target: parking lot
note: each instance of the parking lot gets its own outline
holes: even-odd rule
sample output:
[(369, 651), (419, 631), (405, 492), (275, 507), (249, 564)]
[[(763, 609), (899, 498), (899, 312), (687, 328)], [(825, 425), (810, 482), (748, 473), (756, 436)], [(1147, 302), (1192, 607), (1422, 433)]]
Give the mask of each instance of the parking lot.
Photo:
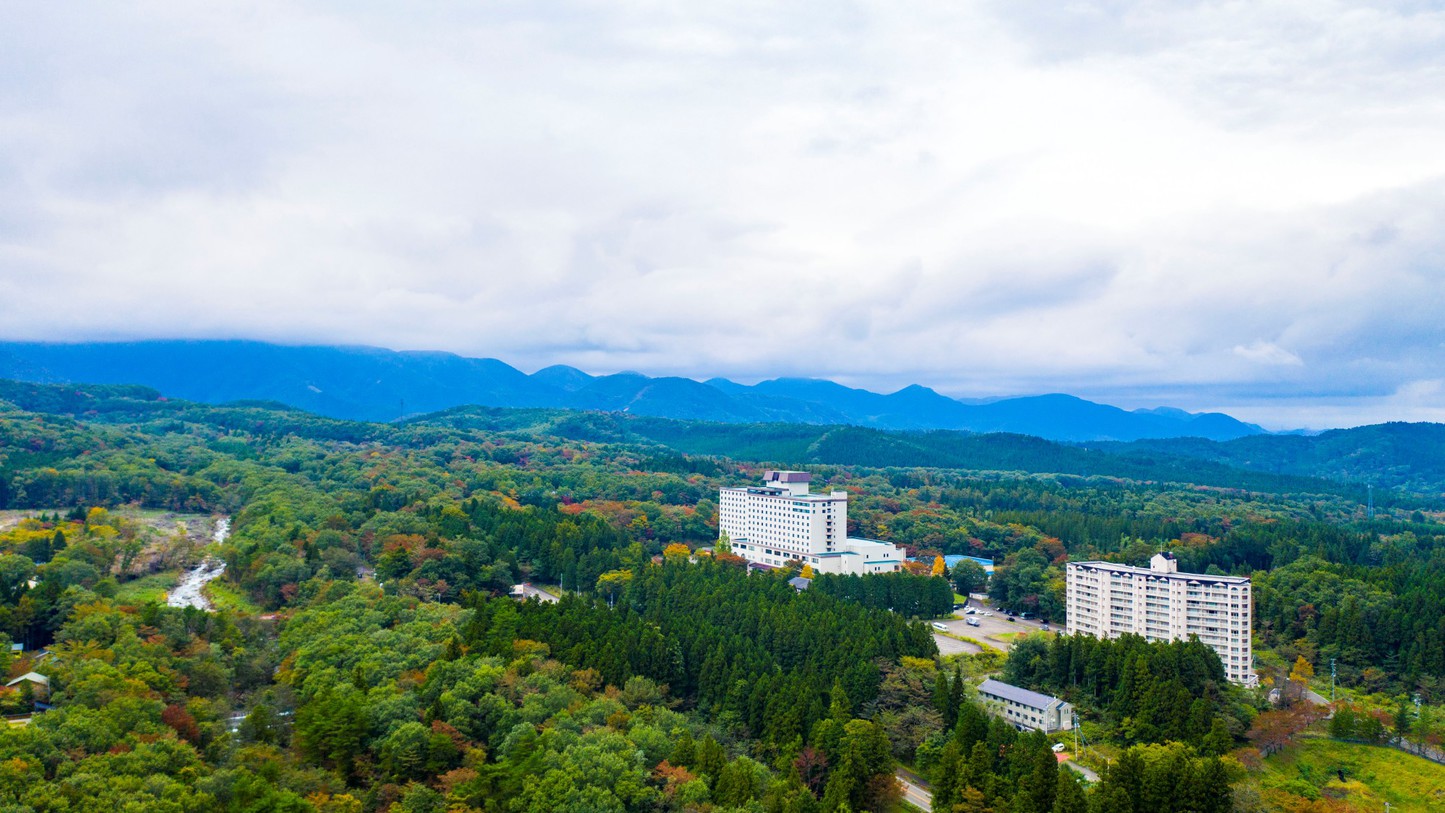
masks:
[[(976, 598), (970, 598), (966, 608), (956, 611), (954, 619), (938, 619), (937, 623), (943, 624), (951, 634), (972, 638), (1004, 651), (1011, 648), (1013, 640), (1020, 635), (1037, 632), (1043, 628), (1040, 622), (1017, 619), (1010, 621), (997, 608)], [(945, 655), (974, 650), (965, 643), (940, 635), (935, 635), (941, 653)], [(977, 619), (978, 626), (970, 625), (966, 619)], [(977, 611), (972, 616), (965, 613), (968, 607)], [(965, 649), (957, 648), (961, 643)], [(993, 615), (984, 615), (985, 611)]]

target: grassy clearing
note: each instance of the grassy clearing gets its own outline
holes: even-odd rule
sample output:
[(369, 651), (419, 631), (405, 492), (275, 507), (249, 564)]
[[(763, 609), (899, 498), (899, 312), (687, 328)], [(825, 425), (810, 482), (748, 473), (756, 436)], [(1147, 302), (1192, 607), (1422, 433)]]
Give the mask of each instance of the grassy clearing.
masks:
[(951, 635), (953, 637), (965, 642), (971, 643), (985, 651), (990, 651), (997, 652), (1005, 655), (1005, 651), (980, 640), (971, 637), (960, 635)]
[(1019, 632), (1006, 632), (987, 636), (994, 640), (1010, 643), (1015, 639), (1027, 633)]
[(1445, 810), (1445, 766), (1386, 747), (1340, 742), (1319, 736), (1302, 739), (1297, 744), (1265, 760), (1263, 768), (1254, 778), (1262, 799), (1272, 809), (1294, 809), (1309, 800), (1330, 800), (1348, 810), (1383, 810), (1386, 802), (1399, 813)]
[(167, 571), (149, 575), (120, 584), (115, 598), (118, 603), (127, 604), (143, 604), (149, 602), (164, 603), (168, 592), (176, 586), (180, 577), (180, 571)]
[(248, 615), (260, 615), (264, 610), (256, 605), (229, 583), (221, 579), (215, 579), (205, 585), (202, 589), (202, 594), (211, 602), (214, 607)]

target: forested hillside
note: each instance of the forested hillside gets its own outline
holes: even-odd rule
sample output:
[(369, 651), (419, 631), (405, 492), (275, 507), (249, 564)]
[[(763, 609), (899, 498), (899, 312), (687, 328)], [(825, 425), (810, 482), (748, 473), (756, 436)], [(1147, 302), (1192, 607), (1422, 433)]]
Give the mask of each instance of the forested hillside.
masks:
[[(1045, 740), (977, 721), (961, 675), (988, 662), (940, 660), (927, 625), (898, 611), (900, 595), (918, 596), (917, 615), (927, 615), (938, 580), (923, 574), (867, 584), (825, 580), (800, 595), (781, 573), (747, 575), (735, 557), (696, 554), (715, 540), (717, 487), (753, 482), (769, 464), (807, 465), (817, 483), (850, 491), (850, 533), (902, 543), (926, 562), (941, 552), (991, 556), (999, 569), (988, 590), (1008, 605), (1063, 620), (1063, 563), (1097, 557), (1139, 564), (1165, 546), (1187, 567), (1255, 576), (1260, 653), (1268, 664), (1338, 660), (1342, 685), (1419, 692), (1428, 704), (1445, 696), (1445, 528), (1431, 502), (1377, 493), (1378, 516), (1367, 521), (1357, 494), (1328, 482), (1257, 475), (1269, 488), (1190, 482), (1187, 468), (1168, 478), (1045, 470), (1046, 449), (1028, 466), (923, 465), (924, 460), (825, 461), (789, 453), (807, 435), (786, 427), (748, 427), (729, 455), (715, 426), (678, 423), (550, 411), (466, 410), (395, 424), (350, 423), (267, 404), (195, 405), (136, 388), (7, 386), (0, 408), (0, 628), (28, 651), (10, 666), (49, 675), (54, 709), (0, 735), (7, 803), (32, 809), (265, 810), (884, 810), (896, 807), (895, 762), (959, 777), (941, 795), (1021, 811), (1084, 810), (1089, 802), (1170, 788), (1178, 798), (1214, 798), (1227, 777), (1218, 754), (1242, 743), (1259, 699), (1225, 686), (1199, 647), (1020, 645), (1004, 670), (1020, 683), (1077, 697), (1094, 726), (1133, 749), (1099, 787), (1087, 791), (1054, 763)], [(227, 564), (214, 589), (217, 612), (164, 607), (157, 594), (206, 554)], [(140, 509), (231, 518), (230, 537), (206, 549), (127, 518)], [(504, 596), (524, 579), (564, 594), (558, 603), (517, 602)], [(13, 690), (1, 699), (16, 711), (32, 700)]]
[(1261, 436), (1216, 443), (1197, 439), (1175, 439), (1142, 441), (1126, 444), (1096, 444), (1097, 448), (1129, 455), (1142, 453), (1189, 457), (1204, 461), (1269, 473), (1315, 477), (1372, 484), (1377, 488), (1398, 489), (1439, 496), (1445, 489), (1445, 423), (1391, 423), (1328, 431), (1315, 436)]

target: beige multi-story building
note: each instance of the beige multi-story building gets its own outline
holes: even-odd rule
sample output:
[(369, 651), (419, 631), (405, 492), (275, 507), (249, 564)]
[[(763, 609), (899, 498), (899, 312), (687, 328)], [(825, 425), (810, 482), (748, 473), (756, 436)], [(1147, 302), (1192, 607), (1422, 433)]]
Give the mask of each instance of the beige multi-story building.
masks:
[(847, 536), (847, 512), (848, 492), (839, 490), (823, 494), (810, 493), (810, 473), (795, 471), (768, 471), (762, 486), (721, 488), (719, 495), (719, 533), (728, 537), (733, 552), (758, 565), (777, 567), (794, 560), (811, 565), (818, 573), (866, 574), (898, 571), (905, 556), (904, 550), (889, 543)]
[(1251, 584), (1249, 578), (1177, 572), (1177, 562), (1171, 553), (1155, 554), (1148, 569), (1105, 562), (1069, 562), (1066, 572), (1068, 633), (1110, 638), (1133, 632), (1151, 641), (1183, 640), (1195, 635), (1218, 654), (1230, 681), (1250, 686), (1258, 684), (1252, 665), (1252, 603)]
[(985, 708), (1021, 729), (1032, 729), (1048, 733), (1073, 729), (1073, 707), (1061, 699), (1018, 687), (992, 679), (985, 679), (978, 688), (978, 696), (983, 701)]

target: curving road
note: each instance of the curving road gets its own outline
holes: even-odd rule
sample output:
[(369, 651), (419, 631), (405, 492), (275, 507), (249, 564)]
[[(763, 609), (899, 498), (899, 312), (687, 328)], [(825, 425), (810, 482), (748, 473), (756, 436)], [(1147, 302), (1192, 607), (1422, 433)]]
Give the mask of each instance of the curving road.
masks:
[(923, 783), (923, 780), (911, 772), (900, 768), (895, 773), (896, 778), (903, 791), (903, 799), (926, 813), (932, 813), (932, 802), (931, 793)]

